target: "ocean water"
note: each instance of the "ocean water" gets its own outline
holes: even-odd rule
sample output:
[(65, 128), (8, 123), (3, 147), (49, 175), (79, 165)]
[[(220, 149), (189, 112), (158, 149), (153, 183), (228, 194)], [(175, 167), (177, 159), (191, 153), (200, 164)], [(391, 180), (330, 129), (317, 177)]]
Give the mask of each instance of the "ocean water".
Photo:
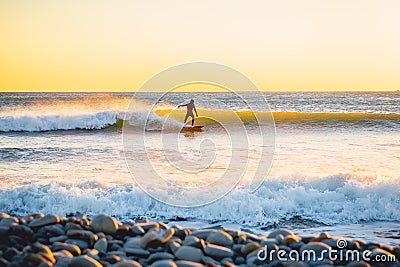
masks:
[[(0, 211), (16, 214), (23, 214), (39, 212), (64, 214), (77, 211), (89, 214), (106, 212), (124, 220), (144, 216), (169, 220), (179, 218), (206, 224), (218, 223), (259, 230), (282, 226), (312, 229), (346, 226), (354, 232), (361, 225), (382, 225), (381, 233), (400, 226), (400, 97), (399, 92), (371, 93), (264, 93), (275, 123), (274, 158), (268, 176), (255, 193), (249, 192), (248, 185), (257, 168), (257, 159), (260, 155), (257, 133), (259, 129), (254, 114), (269, 123), (269, 109), (257, 94), (248, 93), (245, 103), (230, 93), (172, 93), (165, 96), (155, 93), (130, 94), (126, 93), (0, 93)], [(154, 169), (177, 188), (182, 187), (203, 188), (217, 181), (228, 168), (232, 169), (231, 175), (239, 177), (244, 168), (227, 165), (232, 156), (238, 156), (238, 166), (246, 166), (246, 171), (236, 187), (220, 199), (208, 205), (192, 208), (179, 208), (155, 200), (142, 191), (129, 171), (124, 155), (123, 123), (135, 139), (146, 133), (146, 157), (138, 153), (135, 158), (136, 174), (149, 181), (153, 178), (146, 168), (140, 169), (145, 159), (150, 158)], [(205, 125), (204, 132), (180, 133), (185, 109), (176, 110), (176, 106), (194, 98), (200, 116), (196, 123)], [(240, 138), (244, 128), (250, 141), (246, 146), (250, 147), (245, 156), (232, 149), (231, 138)], [(172, 138), (179, 138), (179, 147), (165, 147), (165, 143), (173, 142)], [(180, 190), (168, 192), (170, 198), (180, 199)], [(377, 239), (378, 234), (368, 230), (364, 238)], [(194, 170), (182, 176), (179, 168)], [(150, 107), (153, 111), (148, 118), (144, 111)], [(127, 112), (127, 107), (132, 101), (134, 109)], [(254, 108), (253, 112), (248, 111), (248, 104)], [(388, 243), (396, 242), (389, 238)]]

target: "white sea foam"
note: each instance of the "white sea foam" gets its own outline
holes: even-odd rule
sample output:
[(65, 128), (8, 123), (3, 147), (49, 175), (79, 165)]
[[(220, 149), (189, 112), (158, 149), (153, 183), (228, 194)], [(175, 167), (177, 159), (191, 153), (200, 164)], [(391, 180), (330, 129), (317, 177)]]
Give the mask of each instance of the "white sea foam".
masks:
[(0, 191), (0, 206), (4, 212), (19, 214), (28, 214), (38, 212), (63, 214), (71, 212), (82, 212), (90, 215), (102, 212), (111, 214), (121, 219), (139, 216), (158, 217), (170, 219), (176, 216), (198, 220), (231, 222), (243, 225), (256, 226), (270, 225), (296, 217), (326, 224), (356, 223), (360, 222), (381, 220), (390, 221), (400, 221), (400, 179), (391, 179), (375, 178), (367, 182), (357, 179), (351, 179), (345, 175), (334, 175), (317, 180), (311, 179), (291, 180), (287, 178), (276, 178), (266, 181), (255, 194), (248, 193), (246, 185), (239, 186), (222, 199), (212, 204), (197, 208), (182, 208), (172, 207), (153, 200), (134, 185), (125, 184), (115, 185), (93, 180), (75, 184), (55, 180), (46, 185), (32, 184)]
[[(124, 115), (115, 111), (102, 111), (102, 112), (73, 115), (62, 114), (50, 115), (25, 115), (0, 117), (0, 132), (35, 132), (61, 130), (75, 130), (79, 129), (90, 130), (96, 130), (103, 129), (115, 124), (119, 121), (123, 121)], [(181, 123), (172, 119), (167, 119), (159, 116), (153, 112), (150, 113), (138, 111), (139, 112), (132, 112), (128, 117), (128, 123), (133, 126), (145, 126), (145, 130), (159, 130), (172, 127), (178, 129), (184, 125)]]
[(63, 130), (84, 129), (102, 129), (107, 127), (116, 123), (118, 118), (118, 113), (114, 111), (105, 111), (96, 113), (75, 115), (47, 115), (31, 116), (29, 115), (13, 116), (4, 117), (0, 118), (0, 131), (4, 132), (17, 131), (37, 132), (40, 131)]
[[(170, 127), (168, 126), (182, 127), (183, 124), (171, 119), (166, 119), (159, 116), (153, 112), (149, 112), (151, 105), (143, 101), (126, 97), (120, 98), (106, 95), (99, 97), (92, 97), (88, 96), (81, 99), (46, 99), (42, 101), (34, 101), (21, 105), (10, 106), (4, 105), (4, 109), (0, 107), (0, 132), (36, 132), (62, 130), (75, 130), (79, 129), (90, 130), (94, 130), (103, 129), (121, 122), (125, 117), (127, 105), (132, 102), (132, 108), (126, 118), (131, 126), (142, 126), (146, 125), (146, 129), (151, 130), (161, 130), (162, 126)], [(166, 108), (171, 108), (171, 105), (164, 104), (160, 106)]]

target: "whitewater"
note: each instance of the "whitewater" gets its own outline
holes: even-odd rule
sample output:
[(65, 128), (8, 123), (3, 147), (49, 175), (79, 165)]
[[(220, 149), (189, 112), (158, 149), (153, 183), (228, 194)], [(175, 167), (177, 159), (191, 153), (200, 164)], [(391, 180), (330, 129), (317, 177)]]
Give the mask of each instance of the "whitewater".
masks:
[[(122, 141), (122, 125), (127, 124), (136, 132), (142, 132), (141, 126), (146, 122), (146, 132), (149, 136), (148, 146), (154, 153), (153, 160), (165, 169), (158, 152), (160, 130), (167, 128), (171, 134), (176, 133), (183, 125), (184, 110), (175, 110), (177, 105), (194, 98), (200, 114), (215, 118), (226, 124), (233, 123), (229, 119), (230, 114), (235, 114), (248, 128), (249, 137), (253, 137), (255, 125), (254, 113), (261, 117), (268, 112), (257, 97), (249, 98), (257, 109), (252, 111), (232, 95), (223, 93), (182, 93), (168, 95), (155, 105), (150, 115), (144, 111), (161, 97), (157, 94), (139, 95), (132, 100), (132, 94), (71, 93), (67, 94), (40, 93), (36, 94), (0, 94), (0, 207), (3, 212), (20, 215), (37, 212), (62, 214), (80, 212), (87, 214), (108, 213), (122, 219), (142, 217), (161, 218), (167, 220), (184, 219), (192, 222), (232, 224), (256, 230), (277, 226), (288, 226), (303, 228), (371, 224), (375, 222), (395, 223), (400, 221), (400, 94), (395, 93), (266, 93), (265, 97), (270, 105), (276, 127), (275, 153), (272, 167), (265, 181), (255, 193), (249, 193), (248, 186), (249, 180), (245, 175), (238, 185), (224, 197), (212, 204), (196, 208), (180, 208), (167, 205), (153, 199), (140, 189), (126, 166)], [(230, 154), (223, 130), (212, 121), (199, 118), (198, 122), (206, 125), (205, 131), (191, 136), (179, 135), (183, 142), (181, 152), (195, 162), (201, 153), (212, 152), (198, 146), (203, 139), (217, 140), (216, 166), (207, 176), (199, 174), (191, 180), (183, 179), (171, 173), (170, 177), (178, 186), (207, 184), (217, 178), (224, 169), (226, 157)], [(127, 113), (126, 109), (131, 101), (135, 101), (135, 110)], [(179, 189), (168, 193), (179, 199)], [(249, 165), (249, 173), (256, 167)], [(348, 228), (354, 232), (358, 226)]]

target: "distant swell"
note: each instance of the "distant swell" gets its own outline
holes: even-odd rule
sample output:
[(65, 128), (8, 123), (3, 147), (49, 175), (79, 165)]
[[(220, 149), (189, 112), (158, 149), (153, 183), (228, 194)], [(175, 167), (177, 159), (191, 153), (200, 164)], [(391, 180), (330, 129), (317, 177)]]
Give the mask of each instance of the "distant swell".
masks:
[[(122, 126), (124, 115), (114, 111), (102, 111), (102, 112), (74, 115), (59, 114), (51, 115), (30, 115), (10, 116), (0, 117), (0, 132), (34, 132), (64, 130), (97, 130), (106, 128), (113, 125)], [(376, 114), (355, 112), (351, 113), (346, 113), (326, 112), (322, 113), (280, 112), (272, 112), (273, 118), (276, 125), (294, 125), (317, 126), (347, 125), (364, 126), (375, 126), (396, 127), (400, 127), (400, 114)], [(222, 110), (199, 110), (200, 117), (196, 120), (196, 124), (211, 125), (218, 123), (223, 125), (234, 123), (252, 124), (258, 122), (268, 122), (272, 121), (272, 117), (266, 112), (236, 111)], [(176, 111), (168, 110), (157, 110), (148, 115), (144, 112), (132, 112), (129, 117), (128, 123), (133, 126), (142, 126), (146, 124), (146, 130), (161, 130), (168, 116), (169, 125), (176, 128), (183, 127), (181, 121), (185, 114), (183, 110)]]
[(386, 124), (395, 124), (400, 125), (400, 114), (377, 114), (357, 112), (345, 113), (334, 112), (314, 113), (286, 112), (276, 112), (272, 114), (274, 115), (275, 123), (305, 124), (312, 125), (320, 125), (347, 124), (363, 125)]

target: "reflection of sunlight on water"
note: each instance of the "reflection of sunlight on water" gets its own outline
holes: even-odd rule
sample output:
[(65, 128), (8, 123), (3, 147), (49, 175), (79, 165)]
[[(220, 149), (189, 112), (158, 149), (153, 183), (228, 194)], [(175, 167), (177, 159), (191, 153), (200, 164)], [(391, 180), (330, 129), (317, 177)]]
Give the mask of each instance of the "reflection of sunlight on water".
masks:
[[(229, 136), (204, 132), (197, 134), (197, 139), (190, 136), (188, 139), (184, 134), (180, 133), (176, 135), (170, 134), (163, 140), (160, 139), (161, 133), (152, 133), (147, 135), (146, 144), (149, 147), (147, 155), (150, 159), (156, 172), (168, 182), (178, 186), (195, 187), (204, 186), (215, 181), (223, 174), (229, 163), (230, 146), (228, 145), (230, 141), (226, 140)], [(177, 144), (173, 144), (176, 140), (173, 138), (177, 138)], [(164, 153), (163, 157), (159, 156)], [(209, 143), (211, 139), (213, 143)], [(157, 147), (160, 149), (153, 149)]]
[(393, 132), (387, 133), (384, 132), (372, 134), (368, 131), (355, 133), (351, 132), (343, 132), (336, 131), (335, 134), (324, 131), (298, 131), (294, 132), (282, 132), (277, 135), (277, 141), (275, 158), (271, 172), (271, 176), (281, 176), (295, 174), (311, 177), (322, 177), (333, 174), (342, 173), (366, 177), (373, 176), (379, 176), (398, 177), (400, 173), (397, 156), (400, 151), (400, 143), (383, 151), (379, 151), (380, 144), (376, 144), (378, 140), (383, 143), (393, 143), (393, 139), (396, 139)]
[(0, 190), (5, 190), (11, 188), (17, 187), (22, 185), (23, 183), (17, 179), (13, 178), (0, 177)]
[[(78, 132), (63, 132), (17, 135), (13, 137), (3, 136), (0, 148), (7, 152), (1, 154), (0, 166), (1, 190), (30, 184), (40, 180), (45, 183), (53, 179), (59, 179), (68, 184), (78, 184), (84, 181), (93, 179), (113, 184), (135, 184), (126, 166), (120, 134), (112, 131)], [(398, 156), (400, 152), (399, 133), (389, 132), (366, 132), (337, 131), (333, 134), (327, 131), (285, 130), (278, 128), (275, 159), (268, 180), (281, 177), (291, 182), (290, 177), (294, 177), (293, 182), (303, 179), (316, 178), (345, 173), (351, 179), (367, 184), (380, 179), (397, 179), (400, 174)], [(208, 137), (215, 142), (215, 159), (206, 171), (182, 175), (180, 171), (166, 161), (161, 146), (160, 133), (151, 133), (147, 144), (151, 153), (136, 156), (136, 161), (139, 167), (142, 157), (149, 156), (156, 164), (157, 170), (163, 172), (170, 182), (179, 186), (204, 186), (215, 181), (225, 172), (231, 157), (230, 145), (223, 131), (207, 130), (188, 137), (183, 134), (179, 134), (183, 162), (187, 162), (191, 166), (196, 166), (200, 158), (213, 150), (207, 146), (201, 148), (200, 143)], [(250, 162), (242, 182), (247, 183), (257, 169), (257, 165)], [(250, 147), (249, 159), (256, 159), (260, 148)], [(151, 180), (153, 175), (146, 169), (140, 174)], [(233, 170), (237, 173), (242, 172), (240, 168)], [(240, 158), (244, 163), (247, 158)]]
[(182, 155), (183, 159), (194, 162), (200, 160), (202, 157), (202, 152), (200, 150), (196, 149), (183, 149), (185, 150), (181, 150), (180, 153)]

